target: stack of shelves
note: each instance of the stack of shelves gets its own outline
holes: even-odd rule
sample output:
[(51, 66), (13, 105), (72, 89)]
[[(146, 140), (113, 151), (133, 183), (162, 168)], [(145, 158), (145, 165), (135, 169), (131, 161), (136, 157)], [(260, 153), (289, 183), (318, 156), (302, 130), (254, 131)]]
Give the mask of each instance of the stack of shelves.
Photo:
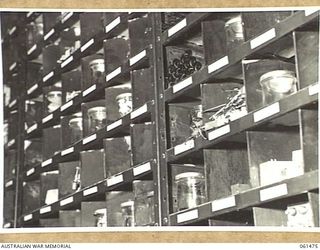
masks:
[[(1, 13), (3, 39), (2, 44), (5, 93), (4, 113), (8, 131), (5, 147), (4, 227), (69, 227), (215, 225), (276, 226), (294, 226), (304, 220), (304, 226), (319, 226), (318, 203), (318, 102), (319, 12), (299, 11), (275, 12), (173, 13), (121, 13), (111, 12), (97, 13), (53, 12)], [(296, 81), (290, 93), (274, 99), (265, 96), (259, 82), (261, 75), (273, 70), (284, 70), (295, 73)], [(181, 182), (187, 179), (189, 186), (193, 179), (193, 194), (185, 194)], [(289, 212), (302, 207), (307, 210), (304, 216), (291, 216)], [(226, 103), (237, 100), (233, 113), (226, 112)]]

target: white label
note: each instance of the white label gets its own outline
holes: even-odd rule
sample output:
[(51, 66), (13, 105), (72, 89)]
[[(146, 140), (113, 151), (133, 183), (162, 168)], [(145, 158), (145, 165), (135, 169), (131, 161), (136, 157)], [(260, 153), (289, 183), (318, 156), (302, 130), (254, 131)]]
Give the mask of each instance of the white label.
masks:
[(47, 160), (43, 162), (42, 162), (41, 166), (44, 167), (52, 163), (53, 159), (52, 161), (52, 158), (51, 158)]
[(48, 206), (40, 209), (40, 214), (44, 214), (50, 212), (51, 212), (51, 206)]
[(53, 29), (51, 29), (44, 37), (44, 39), (45, 41), (54, 34), (55, 30)]
[(66, 60), (61, 63), (61, 68), (63, 68), (67, 65), (73, 60), (73, 56), (70, 56), (70, 57), (66, 59)]
[(198, 217), (198, 210), (196, 209), (197, 210), (193, 210), (179, 214), (177, 216), (177, 223), (180, 223), (188, 221), (195, 219), (199, 218)]
[(123, 182), (123, 175), (121, 174), (122, 175), (113, 176), (107, 179), (107, 184), (108, 188), (110, 186), (112, 186), (119, 183)]
[(36, 44), (34, 45), (28, 50), (27, 54), (29, 55), (34, 51), (36, 50), (37, 46)]
[(186, 18), (184, 19), (178, 23), (168, 30), (168, 37), (172, 36), (173, 35), (182, 29), (187, 26), (187, 22)]
[(43, 78), (43, 82), (45, 82), (52, 77), (53, 77), (54, 73), (53, 71), (51, 72), (44, 77)]
[(98, 137), (96, 136), (98, 135), (94, 134), (90, 136), (84, 139), (83, 138), (82, 144), (84, 145), (96, 139)]
[(16, 26), (15, 26), (9, 30), (9, 35), (12, 35), (16, 30)]
[(121, 73), (121, 67), (118, 67), (118, 68), (110, 73), (106, 76), (106, 81), (109, 81)]
[(14, 100), (9, 104), (9, 108), (13, 107), (17, 102), (16, 98), (15, 100)]
[(228, 197), (216, 200), (211, 203), (212, 211), (213, 212), (215, 212), (223, 209), (232, 207), (236, 206), (235, 196), (231, 196), (229, 197)]
[(287, 185), (285, 182), (284, 184), (282, 184), (268, 188), (260, 190), (260, 201), (263, 201), (271, 199), (278, 197), (283, 196), (288, 194)]
[(9, 180), (11, 181), (8, 181), (5, 185), (6, 189), (7, 188), (13, 185), (13, 180)]
[(10, 72), (11, 71), (17, 66), (17, 63), (15, 61), (9, 68)]
[(133, 119), (147, 112), (148, 111), (147, 106), (147, 104), (145, 104), (139, 108), (135, 110), (130, 113), (130, 119)]
[(257, 122), (269, 117), (275, 114), (280, 112), (280, 107), (279, 102), (275, 102), (277, 103), (272, 104), (269, 106), (262, 109), (258, 111), (257, 111), (253, 114), (254, 122)]
[(28, 170), (26, 174), (28, 176), (32, 175), (35, 171), (35, 168), (32, 168)]
[(45, 123), (53, 119), (53, 114), (51, 114), (42, 119), (42, 123)]
[(311, 96), (315, 94), (319, 93), (320, 84), (316, 84), (309, 87), (309, 96)]
[(61, 153), (61, 156), (63, 156), (71, 153), (74, 152), (74, 147), (70, 147), (72, 148), (69, 148), (65, 150), (64, 149)]
[(74, 199), (72, 195), (71, 197), (65, 199), (61, 201), (60, 202), (60, 206), (64, 206), (73, 202)]
[(26, 15), (26, 17), (30, 17), (34, 12), (28, 12)]
[(229, 64), (229, 61), (228, 56), (226, 56), (214, 62), (208, 66), (208, 72), (209, 74), (223, 67), (228, 64)]
[(107, 126), (107, 131), (110, 131), (122, 125), (122, 119), (121, 119), (119, 120), (118, 120)]
[(38, 87), (38, 84), (36, 84), (34, 85), (27, 90), (27, 94), (29, 95), (35, 91)]
[(11, 227), (11, 223), (10, 222), (3, 225), (5, 226), (2, 227), (6, 228), (10, 228)]
[(135, 56), (129, 59), (129, 62), (130, 66), (131, 66), (139, 61), (146, 56), (146, 50), (144, 50)]
[(222, 136), (230, 132), (230, 125), (228, 124), (224, 126), (223, 126), (212, 131), (208, 133), (208, 138), (209, 140), (213, 140)]
[(309, 9), (305, 10), (305, 16), (308, 16), (318, 11), (318, 9)]
[(27, 129), (27, 132), (28, 134), (37, 129), (38, 125), (37, 123), (35, 124), (34, 124), (30, 127)]
[(73, 14), (73, 12), (70, 12), (66, 15), (65, 15), (61, 21), (63, 23), (67, 21)]
[(119, 24), (120, 24), (121, 20), (120, 17), (118, 17), (115, 19), (105, 27), (105, 33), (107, 33), (111, 31), (113, 29)]
[(267, 31), (255, 38), (250, 41), (250, 45), (251, 49), (253, 49), (259, 46), (272, 39), (277, 36), (276, 35), (275, 28), (273, 28)]
[(83, 196), (87, 196), (98, 192), (98, 188), (99, 187), (95, 186), (94, 187), (87, 189), (83, 191)]
[(173, 93), (175, 93), (185, 88), (193, 83), (192, 78), (193, 77), (190, 77), (174, 85), (173, 86)]
[(87, 89), (84, 91), (83, 90), (82, 96), (85, 96), (92, 92), (96, 89), (96, 85), (93, 85)]
[(139, 166), (134, 167), (133, 170), (133, 175), (136, 176), (146, 172), (150, 170), (151, 170), (151, 163), (149, 162), (146, 163)]
[(83, 52), (84, 51), (91, 46), (94, 42), (94, 38), (91, 39), (84, 45), (80, 48), (80, 51)]
[(70, 101), (60, 107), (60, 111), (63, 111), (67, 109), (73, 105), (73, 100)]
[(181, 144), (174, 147), (174, 155), (178, 155), (179, 154), (189, 150), (195, 147), (195, 143), (193, 139), (191, 140), (189, 140)]
[(33, 215), (31, 214), (24, 216), (24, 221), (28, 221), (32, 219), (33, 217)]
[(15, 143), (15, 139), (13, 139), (9, 141), (8, 144), (9, 147), (13, 145)]

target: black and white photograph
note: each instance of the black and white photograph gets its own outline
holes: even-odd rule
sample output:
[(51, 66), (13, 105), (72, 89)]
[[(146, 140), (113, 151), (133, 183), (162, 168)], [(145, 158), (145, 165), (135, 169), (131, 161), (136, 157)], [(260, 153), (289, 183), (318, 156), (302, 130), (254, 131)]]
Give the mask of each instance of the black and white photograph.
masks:
[(1, 94), (3, 136), (1, 173), (2, 187), (1, 230), (67, 230), (74, 229), (112, 231), (159, 230), (240, 230), (317, 231), (319, 227), (318, 110), (319, 75), (319, 8), (225, 8), (215, 9), (120, 10), (62, 10), (12, 10), (0, 9), (1, 25)]

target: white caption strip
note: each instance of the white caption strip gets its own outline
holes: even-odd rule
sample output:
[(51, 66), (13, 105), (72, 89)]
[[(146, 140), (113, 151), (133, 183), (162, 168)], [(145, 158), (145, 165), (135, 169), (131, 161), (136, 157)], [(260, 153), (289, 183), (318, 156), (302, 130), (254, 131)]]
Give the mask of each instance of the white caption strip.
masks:
[(3, 225), (5, 226), (2, 227), (6, 228), (10, 228), (11, 227), (11, 223), (10, 222)]
[(118, 120), (107, 126), (107, 131), (110, 131), (122, 125), (122, 119), (121, 119), (119, 120)]
[(117, 184), (123, 182), (123, 176), (122, 174), (120, 175), (114, 176), (107, 179), (107, 186), (109, 187)]
[(222, 136), (229, 133), (230, 131), (230, 125), (228, 124), (224, 126), (223, 126), (208, 133), (208, 138), (209, 140), (213, 140)]
[(94, 187), (87, 189), (83, 191), (83, 196), (87, 196), (98, 192), (98, 188), (99, 187), (95, 186)]
[(27, 132), (28, 134), (32, 132), (37, 129), (38, 125), (37, 123), (35, 124), (34, 124), (30, 127), (27, 129)]
[(110, 73), (106, 76), (106, 81), (109, 81), (121, 73), (122, 69), (121, 71), (121, 67), (118, 67), (118, 68)]
[(49, 165), (52, 164), (53, 161), (51, 157), (50, 159), (45, 160), (47, 161), (42, 162), (41, 167), (44, 167)]
[(36, 50), (37, 46), (36, 44), (32, 46), (27, 52), (28, 56), (29, 55), (34, 51)]
[(193, 139), (191, 140), (189, 140), (181, 144), (174, 147), (174, 155), (177, 155), (187, 151), (195, 147), (195, 143)]
[(5, 185), (6, 189), (7, 188), (13, 185), (13, 180), (9, 180), (11, 181), (8, 181)]
[(130, 119), (133, 119), (139, 116), (140, 116), (148, 111), (147, 106), (147, 104), (145, 104), (139, 108), (135, 110), (130, 113)]
[(173, 93), (176, 93), (181, 90), (185, 88), (193, 83), (192, 78), (193, 77), (190, 77), (174, 85), (173, 86)]
[(129, 59), (129, 62), (130, 66), (134, 65), (136, 63), (146, 56), (146, 50), (144, 50), (135, 56)]
[(51, 72), (44, 77), (43, 78), (43, 82), (45, 82), (50, 79), (50, 78), (54, 76), (54, 72), (53, 71)]
[(51, 206), (48, 206), (40, 209), (40, 214), (43, 214), (51, 212)]
[(73, 12), (70, 12), (66, 15), (65, 15), (61, 21), (63, 23), (65, 23), (70, 17), (71, 19), (71, 17), (73, 14)]
[(67, 109), (73, 105), (73, 100), (70, 101), (60, 107), (60, 111), (63, 111)]
[(186, 18), (184, 19), (178, 23), (168, 30), (168, 37), (172, 36), (173, 35), (182, 29), (187, 26), (187, 22)]
[(273, 28), (267, 31), (255, 38), (250, 41), (250, 45), (251, 49), (257, 48), (258, 47), (270, 40), (277, 36), (276, 35), (275, 28)]
[(96, 85), (93, 85), (87, 89), (86, 90), (82, 92), (82, 96), (85, 96), (92, 92), (96, 89)]
[(220, 211), (220, 210), (236, 206), (235, 196), (232, 196), (228, 197), (216, 200), (211, 203), (211, 206), (212, 212)]
[(316, 84), (309, 87), (309, 96), (315, 95), (315, 94), (319, 93), (320, 84)]
[(17, 66), (17, 63), (15, 61), (9, 68), (10, 72), (11, 71)]
[(228, 56), (226, 56), (212, 63), (208, 66), (208, 72), (209, 74), (229, 64), (229, 61)]
[(8, 142), (8, 147), (12, 146), (15, 142), (15, 139), (13, 139)]
[(48, 39), (54, 34), (55, 30), (53, 29), (51, 29), (44, 37), (45, 42), (47, 39)]
[(70, 147), (72, 148), (69, 148), (65, 150), (64, 149), (61, 153), (61, 156), (63, 156), (71, 153), (74, 152), (74, 147)]
[(260, 190), (260, 201), (264, 201), (278, 197), (283, 196), (288, 194), (287, 185), (285, 182), (284, 184), (282, 184), (268, 188)]
[(42, 123), (46, 123), (51, 120), (53, 119), (53, 114), (51, 114), (42, 119)]
[(61, 63), (61, 68), (63, 68), (69, 64), (73, 59), (73, 56), (70, 56), (70, 57), (66, 59), (66, 60)]
[(32, 175), (35, 171), (35, 168), (32, 168), (28, 170), (26, 174), (28, 176)]
[(120, 17), (118, 17), (115, 19), (105, 27), (105, 33), (107, 33), (114, 29), (117, 25), (119, 25), (121, 21)]
[(133, 168), (133, 175), (136, 176), (146, 172), (150, 170), (151, 170), (151, 164), (152, 163), (148, 162), (147, 163), (137, 166)]
[(17, 29), (15, 25), (14, 27), (9, 30), (9, 35), (12, 35), (16, 30)]
[(98, 137), (96, 136), (98, 135), (94, 134), (88, 137), (83, 139), (82, 144), (84, 145), (96, 139)]
[(91, 39), (85, 44), (80, 48), (81, 53), (82, 52), (89, 48), (94, 42), (94, 38)]
[(26, 17), (30, 17), (34, 12), (28, 12), (26, 15)]
[(14, 100), (9, 104), (9, 108), (13, 107), (17, 102), (16, 98), (15, 100)]
[(64, 206), (73, 202), (74, 200), (73, 196), (70, 197), (65, 199), (61, 201), (60, 202), (60, 206)]
[(27, 94), (29, 95), (35, 91), (38, 87), (38, 84), (36, 84), (34, 85), (27, 90)]
[(318, 11), (318, 9), (309, 9), (305, 10), (305, 16), (308, 16)]
[(277, 103), (272, 104), (269, 106), (262, 109), (258, 111), (257, 111), (253, 114), (254, 122), (257, 122), (269, 117), (280, 112), (280, 107), (279, 102), (275, 102)]
[(180, 223), (192, 220), (197, 219), (199, 215), (198, 214), (198, 210), (196, 209), (197, 210), (193, 210), (183, 213), (177, 215), (177, 223)]
[(31, 214), (24, 216), (24, 221), (28, 221), (32, 219), (33, 217), (33, 215)]

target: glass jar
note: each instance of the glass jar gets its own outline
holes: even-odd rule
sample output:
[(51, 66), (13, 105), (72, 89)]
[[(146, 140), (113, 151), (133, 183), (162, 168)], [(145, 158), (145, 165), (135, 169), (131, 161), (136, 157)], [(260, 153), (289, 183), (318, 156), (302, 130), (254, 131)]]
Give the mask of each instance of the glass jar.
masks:
[(100, 129), (104, 127), (106, 124), (106, 109), (105, 107), (97, 106), (99, 107), (95, 107), (88, 109), (87, 113), (88, 115), (88, 129), (90, 133), (95, 132)]
[(121, 203), (121, 207), (122, 219), (123, 223), (121, 224), (125, 227), (134, 227), (135, 223), (134, 212), (134, 201), (133, 201), (130, 200), (123, 203)]
[(91, 76), (92, 83), (97, 83), (103, 76), (105, 69), (104, 59), (93, 59), (89, 64), (89, 65)]
[(175, 182), (177, 194), (176, 193), (178, 210), (182, 210), (198, 206), (206, 201), (205, 190), (205, 179), (203, 174), (198, 172), (185, 172), (175, 176)]
[(96, 227), (107, 227), (107, 209), (105, 208), (101, 209), (99, 209), (95, 210), (94, 215), (96, 218), (96, 222), (95, 220)]
[(297, 91), (297, 87), (296, 86), (297, 80), (294, 72), (287, 70), (273, 70), (275, 71), (271, 71), (264, 74), (260, 77), (260, 83), (262, 90), (262, 101), (263, 105), (266, 105), (276, 101)]
[(47, 93), (46, 97), (48, 101), (48, 105), (47, 108), (49, 113), (53, 112), (54, 111), (60, 107), (62, 102), (62, 92), (58, 90), (54, 90)]
[(131, 112), (132, 110), (132, 94), (130, 93), (123, 93), (119, 95), (116, 98), (117, 104), (118, 102), (120, 116), (122, 117)]
[(238, 16), (231, 19), (225, 23), (225, 29), (227, 46), (228, 48), (236, 46), (244, 42), (244, 36), (242, 23), (241, 16)]
[(82, 137), (82, 130), (83, 132), (82, 122), (83, 120), (81, 116), (83, 114), (79, 113), (78, 112), (77, 116), (69, 120), (70, 135), (71, 144), (72, 143), (73, 143), (80, 140)]

